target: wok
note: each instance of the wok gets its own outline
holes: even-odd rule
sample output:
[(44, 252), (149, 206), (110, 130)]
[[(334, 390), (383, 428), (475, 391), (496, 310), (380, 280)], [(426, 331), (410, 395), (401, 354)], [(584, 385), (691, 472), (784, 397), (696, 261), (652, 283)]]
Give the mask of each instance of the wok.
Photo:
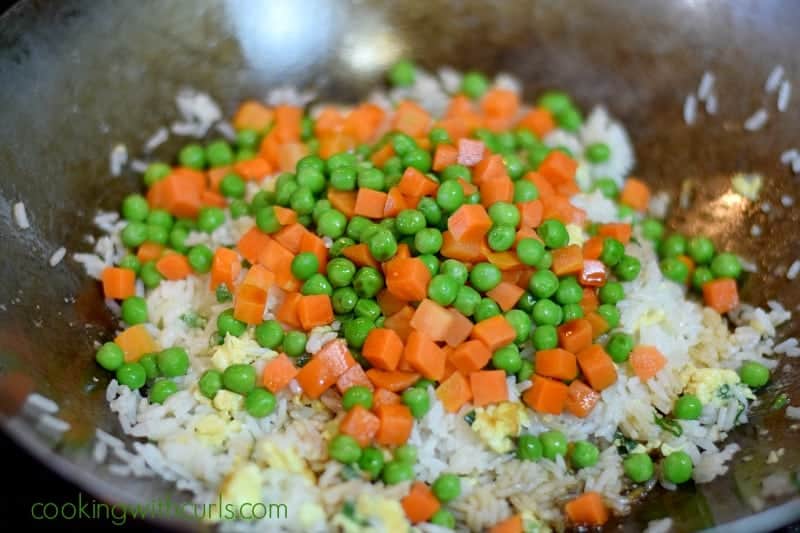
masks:
[[(96, 427), (120, 434), (103, 398), (108, 377), (93, 363), (93, 341), (107, 338), (114, 326), (96, 286), (70, 258), (52, 269), (46, 260), (60, 245), (72, 252), (89, 250), (83, 235), (92, 232), (91, 217), (96, 208), (115, 208), (123, 194), (139, 187), (138, 177), (130, 171), (111, 179), (107, 154), (116, 143), (125, 143), (135, 158), (146, 137), (175, 118), (174, 94), (186, 85), (210, 92), (229, 114), (243, 97), (262, 97), (269, 88), (289, 84), (316, 89), (325, 98), (353, 102), (381, 81), (383, 70), (399, 57), (411, 57), (423, 66), (510, 72), (522, 80), (528, 98), (547, 88), (567, 88), (584, 109), (602, 102), (628, 126), (639, 159), (635, 173), (657, 188), (675, 194), (685, 178), (698, 183), (690, 208), (673, 208), (669, 226), (686, 231), (703, 231), (719, 244), (756, 261), (760, 270), (746, 281), (743, 298), (760, 305), (777, 296), (792, 310), (800, 304), (800, 288), (774, 269), (788, 266), (800, 252), (800, 208), (781, 206), (780, 195), (800, 193), (798, 182), (778, 160), (778, 154), (800, 140), (796, 101), (780, 116), (763, 91), (764, 79), (775, 64), (782, 64), (790, 77), (800, 75), (800, 4), (776, 0), (714, 2), (710, 0), (636, 1), (594, 0), (518, 2), (451, 1), (353, 2), (326, 0), (245, 2), (232, 0), (110, 1), (39, 0), (20, 3), (0, 18), (0, 240), (4, 256), (0, 264), (0, 374), (4, 430), (50, 468), (100, 499), (125, 502), (148, 501), (173, 489), (155, 481), (117, 478), (91, 461), (91, 440)], [(760, 479), (777, 469), (796, 470), (800, 465), (797, 435), (781, 412), (770, 412), (766, 405), (754, 410), (754, 424), (736, 430), (730, 438), (743, 446), (726, 475), (707, 485), (651, 494), (619, 527), (639, 531), (648, 520), (672, 515), (681, 531), (724, 525), (724, 531), (770, 529), (799, 518), (798, 500), (769, 500), (759, 514), (744, 502), (759, 490)], [(15, 410), (31, 389), (56, 400), (71, 428), (59, 443), (42, 436), (33, 418)], [(702, 115), (692, 128), (682, 122), (681, 105), (706, 68), (716, 73), (720, 107), (716, 117)], [(765, 174), (762, 198), (774, 207), (769, 212), (729, 194), (731, 174), (741, 171)], [(781, 390), (800, 401), (800, 364), (782, 370), (763, 394), (765, 405)], [(769, 105), (771, 118), (762, 132), (743, 131), (743, 120), (762, 105)], [(33, 226), (22, 232), (13, 222), (11, 205), (24, 200)], [(169, 160), (180, 141), (173, 138), (154, 155)], [(768, 451), (786, 448), (779, 464), (766, 465)], [(782, 335), (800, 335), (800, 321), (795, 319)], [(759, 239), (749, 236), (754, 222), (765, 230)]]

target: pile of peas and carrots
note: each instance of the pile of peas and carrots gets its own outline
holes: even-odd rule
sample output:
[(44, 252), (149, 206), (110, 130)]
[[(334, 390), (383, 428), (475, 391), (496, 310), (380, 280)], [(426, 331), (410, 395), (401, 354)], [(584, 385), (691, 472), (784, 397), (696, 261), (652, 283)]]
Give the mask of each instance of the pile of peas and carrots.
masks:
[[(533, 382), (523, 395), (524, 403), (538, 413), (587, 417), (604, 389), (616, 382), (618, 365), (628, 365), (641, 380), (651, 379), (667, 362), (654, 346), (636, 345), (629, 334), (611, 331), (619, 325), (625, 283), (639, 276), (640, 261), (624, 251), (632, 236), (632, 223), (588, 224), (585, 213), (568, 201), (579, 189), (574, 180), (578, 162), (568, 150), (547, 148), (541, 139), (556, 127), (575, 132), (583, 122), (579, 111), (565, 92), (547, 92), (520, 119), (518, 94), (491, 86), (481, 73), (470, 72), (442, 118), (436, 120), (414, 101), (401, 101), (391, 113), (366, 102), (345, 113), (336, 107), (323, 108), (314, 119), (298, 107), (245, 102), (233, 117), (237, 140), (185, 145), (176, 166), (153, 162), (143, 176), (147, 195), (133, 194), (124, 199), (121, 213), (128, 223), (120, 237), (131, 253), (101, 276), (106, 297), (122, 300), (122, 319), (129, 328), (97, 352), (97, 362), (133, 390), (149, 385), (150, 401), (161, 403), (178, 389), (169, 378), (186, 374), (190, 361), (183, 347), (158, 347), (147, 331), (148, 314), (145, 300), (134, 295), (137, 276), (148, 289), (193, 275), (206, 275), (218, 302), (232, 305), (217, 317), (212, 346), (251, 330), (258, 345), (278, 351), (259, 377), (251, 364), (206, 371), (199, 380), (199, 392), (211, 399), (223, 389), (243, 396), (246, 411), (256, 418), (274, 411), (277, 393), (295, 379), (307, 397), (315, 399), (332, 389), (340, 395), (345, 415), (329, 447), (329, 456), (389, 485), (412, 479), (416, 450), (407, 443), (414, 422), (429, 412), (431, 388), (449, 413), (468, 403), (481, 408), (508, 400), (506, 375)], [(713, 308), (729, 311), (731, 287), (708, 290), (709, 285), (738, 277), (741, 267), (733, 255), (716, 252), (709, 239), (664, 235), (659, 221), (643, 220), (644, 237), (657, 241), (666, 277), (701, 288)], [(431, 487), (416, 482), (402, 504), (411, 520), (453, 526), (453, 515), (441, 506), (459, 495), (459, 478), (445, 473)], [(524, 461), (566, 455), (575, 469), (595, 465), (600, 450), (588, 441), (569, 443), (558, 430), (518, 437), (517, 456)], [(621, 214), (640, 220), (650, 194), (644, 183), (631, 177), (620, 191), (612, 179), (597, 180), (595, 186), (619, 202)], [(254, 224), (233, 247), (187, 246), (190, 231), (213, 232), (231, 219), (252, 216)], [(585, 494), (566, 507), (572, 521), (597, 524), (608, 518), (593, 492)], [(305, 352), (309, 331), (339, 321), (339, 337), (309, 357)], [(691, 465), (677, 452), (664, 459), (664, 476), (677, 484), (691, 476)], [(625, 461), (625, 472), (636, 482), (651, 478), (653, 467), (648, 455), (632, 454)], [(390, 80), (399, 86), (414, 83), (414, 65), (403, 61), (390, 71)], [(589, 163), (602, 163), (611, 156), (609, 146), (597, 142), (582, 154)], [(285, 294), (272, 319), (264, 320), (268, 293), (277, 287)], [(684, 396), (676, 407), (677, 418), (695, 418), (696, 407)], [(593, 235), (585, 244), (570, 237), (577, 230)], [(263, 181), (261, 189), (248, 199), (248, 183)], [(183, 320), (193, 328), (206, 319), (192, 314)], [(535, 350), (534, 358), (522, 355), (530, 344)], [(385, 449), (392, 449), (392, 460), (384, 462)]]

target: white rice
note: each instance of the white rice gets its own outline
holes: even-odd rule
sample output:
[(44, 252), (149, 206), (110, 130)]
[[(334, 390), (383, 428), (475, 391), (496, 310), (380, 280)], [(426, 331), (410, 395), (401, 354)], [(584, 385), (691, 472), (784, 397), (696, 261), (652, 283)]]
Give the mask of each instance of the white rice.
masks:
[(32, 393), (26, 397), (26, 407), (29, 406), (40, 413), (54, 414), (59, 411), (59, 407), (57, 403), (49, 398), (37, 393)]
[(63, 259), (66, 254), (66, 248), (60, 246), (51, 256), (48, 262), (51, 267), (56, 267)]
[(111, 175), (116, 177), (120, 175), (124, 166), (128, 159), (128, 152), (126, 146), (122, 144), (116, 144), (111, 151), (109, 161), (110, 171)]
[(800, 174), (800, 157), (796, 157), (792, 162), (791, 165), (791, 169), (794, 174)]
[(790, 280), (794, 280), (800, 273), (800, 260), (795, 260), (791, 265), (788, 270), (786, 276)]
[(686, 124), (691, 126), (695, 123), (697, 111), (697, 97), (693, 94), (688, 94), (684, 102), (683, 109), (683, 119)]
[(716, 94), (712, 93), (706, 98), (705, 104), (705, 110), (708, 114), (713, 116), (717, 113), (718, 109), (718, 100)]
[(176, 104), (182, 118), (171, 125), (172, 132), (179, 135), (198, 137), (203, 137), (214, 123), (222, 118), (222, 113), (219, 107), (207, 93), (200, 92), (190, 88), (186, 88), (180, 91), (176, 97)]
[(785, 165), (790, 164), (796, 159), (800, 157), (800, 153), (796, 148), (791, 148), (781, 153), (780, 158), (780, 162)]
[(762, 232), (762, 230), (761, 226), (757, 224), (753, 224), (750, 229), (750, 235), (753, 237), (757, 237), (761, 236)]
[(780, 199), (781, 203), (784, 207), (790, 207), (795, 204), (794, 203), (794, 198), (791, 196), (787, 194), (783, 194)]
[(142, 150), (146, 153), (152, 152), (154, 150), (159, 146), (168, 140), (169, 136), (169, 129), (166, 127), (160, 127), (157, 131), (152, 134), (145, 142)]
[(703, 75), (699, 84), (697, 92), (697, 96), (698, 100), (703, 101), (707, 100), (711, 96), (715, 81), (715, 77), (713, 73), (709, 71), (705, 71)]
[(783, 78), (784, 74), (784, 69), (782, 65), (776, 65), (772, 70), (768, 76), (765, 83), (764, 89), (767, 93), (771, 93), (777, 90)]
[(28, 229), (30, 226), (29, 218), (28, 218), (25, 206), (23, 202), (16, 202), (13, 207), (13, 211), (14, 219), (17, 225), (21, 229)]
[(236, 131), (230, 123), (226, 121), (221, 121), (216, 124), (215, 129), (224, 137), (230, 141), (234, 141), (236, 138)]
[(149, 166), (148, 162), (138, 159), (133, 159), (130, 163), (130, 169), (139, 174), (144, 174)]
[(800, 357), (800, 346), (798, 346), (798, 342), (799, 342), (797, 338), (789, 338), (774, 346), (774, 353), (781, 355), (785, 355), (788, 357)]
[(787, 417), (788, 418), (795, 420), (800, 420), (800, 407), (796, 407), (790, 405), (789, 407), (788, 405), (785, 412)]
[(766, 123), (768, 119), (768, 113), (766, 109), (762, 108), (752, 114), (744, 123), (744, 129), (748, 131), (756, 131), (762, 128)]
[(778, 95), (777, 104), (777, 108), (779, 112), (785, 112), (788, 108), (789, 103), (791, 96), (791, 90), (792, 88), (790, 82), (787, 80), (785, 80), (781, 83)]
[(673, 524), (673, 520), (669, 517), (661, 519), (649, 521), (643, 533), (668, 533), (672, 530)]

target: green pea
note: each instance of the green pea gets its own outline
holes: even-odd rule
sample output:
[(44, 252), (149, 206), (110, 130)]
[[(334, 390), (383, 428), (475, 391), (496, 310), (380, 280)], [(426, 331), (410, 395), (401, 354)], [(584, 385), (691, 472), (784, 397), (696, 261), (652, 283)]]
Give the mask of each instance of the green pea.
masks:
[(419, 211), (415, 209), (407, 209), (399, 212), (396, 218), (396, 230), (402, 235), (414, 235), (425, 228), (426, 221), (424, 215)]
[(311, 214), (314, 206), (314, 197), (310, 188), (305, 186), (298, 186), (291, 194), (289, 203), (290, 207), (300, 215)]
[(333, 287), (343, 287), (347, 286), (351, 283), (356, 272), (356, 267), (354, 263), (348, 259), (343, 257), (337, 257), (328, 262), (327, 269), (327, 277)]
[(493, 300), (489, 298), (483, 298), (477, 305), (474, 312), (474, 319), (478, 322), (488, 319), (501, 314), (501, 311), (497, 303)]
[(542, 107), (548, 110), (553, 114), (556, 115), (569, 108), (572, 106), (572, 101), (568, 94), (562, 91), (552, 90), (542, 94), (537, 101), (537, 106)]
[(235, 161), (237, 162), (248, 161), (256, 157), (256, 151), (252, 149), (248, 148), (242, 148), (237, 151)]
[(428, 297), (434, 301), (444, 306), (448, 306), (454, 302), (457, 296), (460, 287), (458, 282), (450, 276), (439, 274), (432, 278), (428, 286)]
[(460, 88), (461, 92), (470, 98), (476, 100), (483, 96), (489, 87), (489, 83), (486, 77), (478, 71), (470, 71), (465, 74), (462, 79)]
[(498, 267), (490, 263), (482, 262), (475, 265), (470, 273), (469, 279), (472, 286), (477, 290), (483, 292), (489, 291), (497, 286), (501, 282), (502, 278), (501, 272)]
[(700, 237), (694, 237), (689, 240), (686, 247), (688, 255), (699, 265), (709, 263), (712, 259), (714, 257), (715, 249), (713, 242), (706, 237), (698, 236)]
[(385, 189), (385, 179), (384, 174), (380, 169), (374, 168), (367, 168), (362, 170), (358, 173), (357, 182), (359, 188), (366, 188), (380, 191)]
[(125, 363), (118, 367), (116, 371), (116, 378), (119, 383), (126, 386), (132, 390), (138, 389), (145, 385), (147, 377), (146, 372), (143, 366), (137, 362), (130, 363)]
[(341, 287), (334, 290), (331, 299), (334, 312), (338, 314), (345, 314), (353, 311), (359, 299), (354, 289), (350, 287)]
[(275, 410), (277, 403), (275, 395), (270, 391), (264, 388), (259, 387), (253, 389), (246, 395), (244, 405), (247, 413), (256, 418), (262, 418), (268, 416)]
[(394, 64), (389, 71), (388, 77), (391, 84), (398, 87), (408, 87), (414, 84), (416, 75), (416, 66), (412, 61), (403, 59)]
[(171, 173), (171, 167), (165, 163), (157, 162), (149, 164), (143, 176), (143, 180), (146, 186), (150, 187), (167, 176)]
[(569, 132), (576, 132), (581, 127), (583, 120), (579, 110), (573, 107), (569, 107), (556, 115), (556, 121), (561, 128)]
[(319, 267), (319, 262), (316, 255), (310, 252), (304, 252), (296, 254), (291, 263), (291, 270), (293, 275), (298, 279), (303, 281), (309, 279), (312, 275), (316, 274)]
[(283, 342), (284, 334), (283, 328), (281, 326), (276, 320), (267, 320), (256, 326), (254, 333), (256, 342), (262, 347), (273, 349), (277, 348)]
[(554, 294), (555, 294), (559, 286), (559, 279), (551, 270), (538, 270), (531, 277), (529, 283), (529, 289), (532, 294), (538, 298), (548, 298)]
[(602, 303), (614, 305), (623, 300), (625, 296), (624, 288), (620, 282), (609, 281), (598, 290), (598, 297)]
[(531, 266), (537, 265), (543, 258), (545, 254), (544, 244), (536, 239), (530, 238), (523, 238), (517, 243), (517, 247), (516, 249), (518, 257), (522, 263)]
[(742, 272), (742, 266), (738, 257), (731, 253), (724, 252), (715, 256), (711, 262), (710, 267), (711, 271), (716, 278), (729, 278), (738, 279)]
[(376, 479), (380, 474), (384, 465), (384, 461), (383, 452), (379, 449), (373, 446), (369, 446), (364, 448), (358, 461), (359, 469), (367, 474), (370, 479)]
[(126, 268), (133, 271), (134, 273), (138, 274), (141, 268), (141, 264), (137, 257), (129, 254), (124, 257), (120, 260), (119, 265), (122, 268)]
[(213, 260), (213, 252), (205, 245), (200, 244), (191, 248), (187, 254), (187, 258), (190, 265), (195, 272), (202, 274), (209, 272), (211, 268)]
[(520, 460), (537, 461), (543, 457), (543, 443), (539, 438), (533, 435), (525, 434), (519, 437), (517, 445), (516, 455)]
[(138, 361), (145, 369), (146, 373), (148, 379), (153, 379), (159, 376), (160, 374), (157, 363), (157, 353), (150, 353), (142, 356)]
[(758, 388), (764, 386), (769, 381), (770, 375), (769, 369), (762, 364), (755, 361), (747, 361), (742, 364), (738, 371), (739, 376), (744, 384), (752, 388)]
[(124, 352), (118, 345), (112, 342), (104, 343), (97, 352), (95, 357), (98, 364), (105, 369), (113, 372), (120, 368), (124, 362)]
[(178, 387), (173, 381), (165, 379), (157, 381), (150, 387), (149, 394), (150, 403), (161, 404), (170, 396), (174, 394), (178, 391)]
[(219, 189), (222, 195), (229, 198), (243, 198), (246, 191), (246, 186), (244, 180), (239, 176), (233, 173), (229, 173), (223, 177), (219, 185)]
[(222, 388), (223, 384), (222, 373), (214, 369), (205, 371), (198, 382), (198, 386), (201, 393), (209, 399), (213, 399), (217, 392)]
[(534, 183), (524, 179), (515, 181), (514, 186), (514, 203), (522, 203), (538, 199), (539, 195), (538, 189)]
[(467, 286), (461, 286), (458, 290), (456, 298), (453, 303), (453, 307), (465, 316), (472, 316), (481, 300), (480, 294), (474, 288)]
[(219, 314), (217, 321), (217, 329), (223, 337), (227, 334), (237, 337), (241, 336), (245, 331), (247, 327), (247, 324), (236, 319), (232, 309), (228, 309)]
[(411, 167), (415, 168), (421, 172), (426, 173), (430, 171), (432, 162), (431, 156), (429, 152), (422, 149), (417, 148), (412, 150), (403, 156), (402, 159), (403, 164), (407, 167)]
[(232, 293), (230, 291), (225, 283), (220, 283), (217, 287), (215, 291), (215, 296), (218, 303), (222, 303), (232, 301), (233, 297)]
[(469, 272), (465, 264), (455, 259), (447, 259), (441, 264), (440, 271), (443, 274), (455, 280), (460, 285), (464, 285), (468, 278)]
[(515, 205), (504, 202), (497, 202), (489, 206), (488, 213), (494, 225), (502, 225), (514, 227), (518, 226), (520, 222), (520, 215), (519, 210)]
[(408, 444), (404, 444), (395, 449), (394, 454), (394, 459), (397, 461), (401, 461), (407, 464), (412, 465), (417, 462), (418, 456), (418, 451), (416, 447), (412, 445)]
[(561, 280), (555, 293), (555, 298), (558, 303), (562, 305), (571, 304), (577, 304), (583, 299), (583, 290), (574, 277), (568, 277)]
[(448, 165), (442, 172), (441, 177), (443, 181), (453, 181), (461, 179), (469, 183), (472, 181), (471, 173), (468, 167), (458, 164)]
[(236, 137), (236, 143), (239, 148), (254, 149), (258, 148), (259, 142), (259, 134), (256, 130), (250, 129), (242, 129), (237, 132)]
[(346, 232), (347, 236), (355, 240), (362, 240), (362, 235), (367, 228), (375, 226), (372, 222), (364, 217), (356, 216), (351, 218), (347, 225)]
[(464, 202), (464, 193), (463, 189), (459, 183), (455, 181), (444, 181), (439, 187), (437, 192), (436, 199), (439, 206), (446, 212), (451, 213), (457, 210)]
[(624, 255), (614, 269), (614, 272), (619, 279), (623, 281), (631, 281), (638, 276), (641, 270), (641, 263), (637, 258), (628, 255)]
[(377, 269), (370, 267), (362, 267), (357, 272), (353, 280), (353, 287), (360, 298), (374, 298), (384, 285), (384, 279), (382, 275)]
[(519, 344), (523, 343), (528, 340), (531, 334), (532, 326), (532, 322), (528, 313), (518, 309), (513, 309), (505, 312), (505, 317), (508, 322), (516, 332), (515, 342)]
[(180, 347), (172, 347), (161, 351), (157, 356), (157, 362), (159, 370), (165, 377), (178, 377), (186, 374), (190, 365), (189, 357), (185, 349)]
[[(526, 166), (521, 157), (512, 152), (503, 153), (503, 159), (508, 175), (513, 180), (519, 180), (525, 172)], [(513, 135), (510, 131), (506, 133), (513, 139)]]
[(417, 233), (414, 238), (414, 245), (417, 251), (421, 254), (434, 254), (440, 251), (443, 241), (442, 235), (439, 230), (432, 228), (424, 228)]
[(675, 451), (662, 460), (661, 466), (663, 475), (666, 481), (676, 484), (681, 484), (690, 480), (693, 472), (693, 463), (690, 456), (686, 452), (680, 451)]
[(406, 481), (410, 481), (414, 479), (413, 465), (403, 461), (393, 460), (385, 464), (382, 473), (383, 482), (388, 485), (394, 485)]
[(355, 385), (348, 388), (344, 393), (342, 397), (342, 405), (345, 410), (349, 410), (357, 405), (361, 405), (364, 409), (371, 410), (373, 403), (373, 394), (371, 390), (365, 386), (361, 385)]
[(340, 237), (334, 241), (330, 249), (329, 254), (332, 257), (338, 257), (342, 255), (342, 251), (347, 247), (352, 246), (356, 244), (351, 238), (347, 237)]
[(569, 303), (562, 306), (563, 316), (563, 322), (566, 323), (579, 318), (582, 318), (584, 315), (583, 309), (579, 303)]
[(523, 150), (527, 150), (539, 144), (535, 134), (528, 129), (520, 128), (515, 132), (517, 145)]
[(441, 508), (429, 519), (430, 523), (441, 527), (451, 529), (455, 529), (456, 524), (456, 520), (454, 515), (449, 511), (445, 509)]
[(355, 190), (357, 179), (357, 170), (353, 167), (341, 167), (332, 171), (330, 175), (330, 184), (334, 189), (344, 191), (350, 191)]
[(271, 206), (274, 202), (274, 192), (272, 191), (261, 190), (256, 193), (253, 197), (250, 204), (250, 210), (251, 214), (256, 215), (260, 209)]
[(166, 245), (169, 238), (169, 232), (164, 228), (160, 226), (152, 225), (147, 225), (147, 236), (146, 241), (162, 245)]
[(424, 254), (417, 257), (425, 264), (425, 265), (431, 274), (431, 276), (437, 275), (439, 270), (439, 259), (435, 255), (431, 254)]
[(668, 257), (661, 260), (660, 264), (660, 268), (663, 274), (666, 278), (681, 284), (686, 283), (689, 275), (689, 270), (687, 265), (679, 259), (674, 257)]
[(452, 141), (447, 131), (443, 128), (439, 127), (436, 127), (431, 129), (428, 136), (429, 139), (434, 146), (441, 144), (450, 144)]
[(189, 234), (189, 230), (180, 226), (176, 226), (170, 231), (168, 239), (169, 246), (181, 253), (187, 253), (188, 247), (184, 244)]
[(404, 391), (402, 395), (403, 403), (407, 405), (415, 419), (420, 419), (425, 416), (430, 409), (430, 402), (427, 390), (420, 388), (413, 387)]
[(210, 233), (221, 226), (225, 221), (225, 215), (223, 210), (217, 207), (211, 206), (202, 208), (199, 212), (197, 222), (199, 230)]
[(492, 357), (492, 363), (495, 368), (505, 371), (508, 374), (515, 374), (522, 368), (522, 360), (520, 356), (519, 350), (516, 345), (510, 344), (495, 351)]
[(427, 197), (423, 197), (419, 202), (417, 206), (417, 210), (422, 213), (427, 224), (431, 226), (436, 226), (440, 224), (443, 217), (441, 209), (434, 199)]
[(457, 475), (448, 473), (443, 473), (432, 483), (432, 490), (437, 499), (442, 503), (447, 503), (454, 500), (460, 496), (461, 492), (460, 478)]
[(178, 157), (179, 163), (183, 166), (199, 170), (202, 170), (206, 164), (206, 153), (202, 146), (198, 144), (188, 144), (180, 150)]
[(664, 234), (664, 226), (660, 221), (650, 218), (642, 220), (641, 229), (643, 237), (648, 240), (655, 243), (659, 242), (662, 238)]
[(534, 373), (534, 366), (531, 361), (523, 360), (520, 370), (517, 373), (517, 382), (520, 383), (530, 379)]
[(612, 200), (616, 199), (619, 194), (619, 189), (617, 183), (611, 178), (600, 178), (595, 181), (592, 187), (592, 191), (600, 191), (603, 196)]
[(371, 236), (367, 242), (370, 253), (374, 259), (381, 262), (386, 261), (396, 254), (398, 246), (395, 238), (391, 231), (384, 229), (380, 229)]
[(601, 304), (597, 309), (597, 313), (604, 319), (610, 328), (614, 328), (618, 326), (620, 319), (620, 313), (618, 309), (614, 306), (610, 304)]
[[(314, 208), (312, 212), (312, 217), (313, 221), (319, 225), (319, 221), (322, 215), (323, 214), (333, 209), (333, 208), (329, 200), (325, 199), (320, 199), (322, 200), (317, 201)], [(346, 217), (345, 222), (344, 227), (346, 227)]]
[(205, 156), (210, 167), (218, 167), (232, 164), (234, 160), (234, 154), (232, 149), (226, 141), (222, 140), (218, 140), (208, 144), (205, 151)]
[(369, 333), (374, 327), (373, 322), (363, 317), (357, 317), (346, 321), (343, 325), (344, 336), (348, 344), (354, 348), (361, 348), (363, 345)]
[(329, 442), (328, 451), (330, 457), (344, 464), (351, 464), (356, 462), (360, 459), (361, 451), (359, 444), (354, 438), (349, 435), (343, 434), (338, 434)]
[(324, 275), (318, 273), (314, 273), (302, 284), (300, 292), (304, 295), (320, 295), (322, 294), (332, 296), (333, 288), (330, 283)]
[(573, 466), (578, 469), (590, 467), (594, 466), (598, 462), (599, 456), (599, 450), (595, 445), (587, 441), (578, 441), (573, 444), (570, 453), (570, 461)]
[(534, 169), (538, 169), (541, 164), (546, 158), (550, 154), (551, 149), (543, 144), (538, 144), (528, 149), (528, 162), (530, 166)]
[(358, 162), (357, 158), (354, 154), (346, 152), (341, 152), (330, 157), (326, 162), (329, 173), (338, 168), (347, 167), (355, 167)]
[(148, 321), (148, 312), (146, 300), (143, 297), (133, 296), (124, 300), (121, 307), (121, 312), (123, 320), (129, 325), (135, 325), (144, 323)]
[(333, 239), (339, 238), (346, 232), (347, 222), (346, 216), (337, 210), (331, 209), (321, 214), (317, 223), (317, 230), (320, 235), (329, 237)]
[(617, 265), (624, 255), (624, 245), (616, 239), (612, 238), (606, 238), (603, 242), (602, 252), (600, 258), (603, 263), (610, 267)]
[(612, 333), (606, 345), (606, 350), (615, 363), (623, 363), (627, 361), (634, 345), (634, 341), (632, 336), (628, 334), (620, 332)]
[(654, 473), (654, 467), (651, 458), (645, 453), (631, 453), (623, 461), (623, 469), (626, 475), (633, 481), (637, 483), (642, 483), (651, 479)]
[(325, 188), (325, 177), (321, 170), (307, 168), (298, 171), (297, 176), (297, 181), (300, 186), (308, 188), (313, 194), (320, 194)]
[(536, 350), (543, 350), (556, 348), (558, 345), (558, 338), (556, 326), (549, 324), (541, 324), (536, 327), (532, 333), (532, 341), (533, 345)]
[(251, 365), (245, 364), (234, 364), (226, 367), (222, 375), (222, 384), (226, 389), (241, 395), (246, 395), (255, 388), (256, 382), (256, 374), (255, 370)]
[(130, 248), (134, 248), (139, 246), (145, 242), (148, 236), (147, 225), (141, 222), (130, 221), (123, 229), (120, 236), (124, 245)]
[(662, 240), (659, 248), (659, 252), (662, 257), (676, 257), (680, 255), (685, 255), (687, 243), (685, 236), (678, 234), (673, 234)]
[(563, 311), (560, 306), (551, 300), (546, 298), (539, 300), (534, 305), (532, 316), (534, 323), (538, 326), (546, 325), (557, 326), (563, 321)]
[(304, 353), (307, 342), (307, 338), (306, 334), (300, 331), (290, 331), (285, 333), (282, 344), (284, 353), (285, 352), (288, 357), (298, 357)]
[(514, 227), (508, 226), (502, 226), (494, 225), (487, 234), (487, 242), (491, 250), (499, 252), (506, 251), (513, 247), (516, 236), (516, 231)]
[(140, 222), (144, 221), (147, 217), (149, 210), (149, 205), (146, 199), (141, 194), (132, 194), (125, 197), (122, 204), (122, 215), (126, 220)]
[(549, 219), (542, 222), (537, 232), (548, 248), (554, 249), (563, 247), (567, 245), (569, 241), (569, 235), (563, 223), (554, 219)]
[(145, 287), (149, 289), (153, 289), (159, 285), (163, 278), (157, 269), (154, 261), (150, 261), (143, 264), (140, 270), (140, 274), (139, 275)]
[(696, 395), (690, 394), (685, 394), (676, 400), (673, 410), (674, 416), (679, 419), (686, 420), (697, 420), (702, 413), (702, 403)]
[(608, 145), (604, 143), (594, 143), (587, 146), (584, 155), (589, 162), (596, 164), (606, 162), (611, 157), (611, 151)]
[(708, 267), (702, 266), (698, 266), (694, 271), (692, 275), (692, 286), (698, 290), (702, 290), (703, 285), (708, 282), (712, 281), (714, 279), (714, 275)]

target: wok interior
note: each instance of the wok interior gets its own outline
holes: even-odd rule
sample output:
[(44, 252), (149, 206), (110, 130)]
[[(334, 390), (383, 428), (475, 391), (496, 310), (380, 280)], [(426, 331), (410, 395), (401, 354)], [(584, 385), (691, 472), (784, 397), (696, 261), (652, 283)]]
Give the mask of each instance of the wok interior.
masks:
[[(658, 3), (572, 0), (490, 4), (478, 1), (349, 2), (328, 0), (258, 2), (177, 0), (169, 2), (107, 2), (47, 1), (22, 3), (0, 19), (0, 173), (0, 233), (7, 260), (0, 262), (0, 300), (8, 309), (0, 314), (0, 358), (8, 391), (34, 389), (56, 400), (72, 429), (53, 452), (26, 420), (5, 418), (5, 428), (49, 465), (99, 497), (124, 501), (148, 500), (171, 489), (157, 482), (115, 478), (90, 460), (90, 444), (95, 426), (112, 431), (118, 426), (103, 400), (107, 377), (93, 364), (93, 340), (107, 337), (115, 327), (95, 284), (70, 259), (51, 269), (46, 260), (62, 244), (71, 252), (89, 250), (83, 235), (93, 232), (91, 217), (96, 208), (115, 208), (123, 194), (140, 186), (132, 171), (119, 178), (109, 177), (108, 153), (117, 142), (126, 144), (132, 157), (142, 156), (140, 146), (155, 130), (175, 119), (174, 94), (186, 85), (210, 92), (229, 114), (240, 99), (263, 96), (270, 88), (289, 84), (315, 89), (322, 98), (350, 102), (367, 95), (393, 60), (408, 56), (431, 70), (441, 66), (511, 73), (523, 82), (527, 99), (548, 88), (565, 88), (586, 109), (603, 102), (628, 128), (638, 155), (637, 174), (658, 189), (676, 193), (686, 178), (698, 184), (691, 208), (672, 210), (671, 226), (687, 231), (701, 230), (720, 244), (758, 262), (761, 273), (749, 276), (743, 297), (756, 305), (777, 297), (791, 310), (800, 303), (800, 289), (771, 268), (790, 264), (800, 248), (797, 209), (781, 209), (765, 215), (755, 203), (724, 200), (734, 171), (761, 172), (767, 177), (762, 199), (779, 206), (782, 193), (796, 194), (798, 187), (777, 156), (800, 137), (800, 123), (780, 115), (758, 134), (742, 132), (742, 120), (766, 102), (762, 82), (773, 65), (781, 63), (790, 75), (799, 72), (800, 6), (775, 0), (754, 5), (690, 0)], [(778, 468), (797, 468), (800, 458), (788, 420), (764, 407), (754, 410), (754, 424), (736, 430), (732, 436), (754, 460), (733, 460), (729, 474), (705, 486), (651, 494), (625, 523), (626, 529), (639, 530), (649, 520), (672, 514), (682, 529), (696, 529), (745, 517), (754, 511), (740, 501), (758, 492), (760, 479)], [(715, 117), (703, 116), (693, 128), (682, 124), (681, 105), (707, 68), (716, 72), (721, 111)], [(788, 367), (762, 395), (769, 400), (780, 390), (796, 396), (798, 367)], [(26, 204), (33, 228), (21, 232), (13, 223), (10, 206), (21, 199)], [(151, 157), (170, 160), (182, 140), (173, 138)], [(765, 465), (766, 453), (782, 447), (787, 451), (778, 465)], [(761, 525), (793, 518), (783, 506)], [(765, 228), (757, 241), (748, 235), (753, 222)], [(796, 319), (783, 335), (798, 335), (800, 325)]]

